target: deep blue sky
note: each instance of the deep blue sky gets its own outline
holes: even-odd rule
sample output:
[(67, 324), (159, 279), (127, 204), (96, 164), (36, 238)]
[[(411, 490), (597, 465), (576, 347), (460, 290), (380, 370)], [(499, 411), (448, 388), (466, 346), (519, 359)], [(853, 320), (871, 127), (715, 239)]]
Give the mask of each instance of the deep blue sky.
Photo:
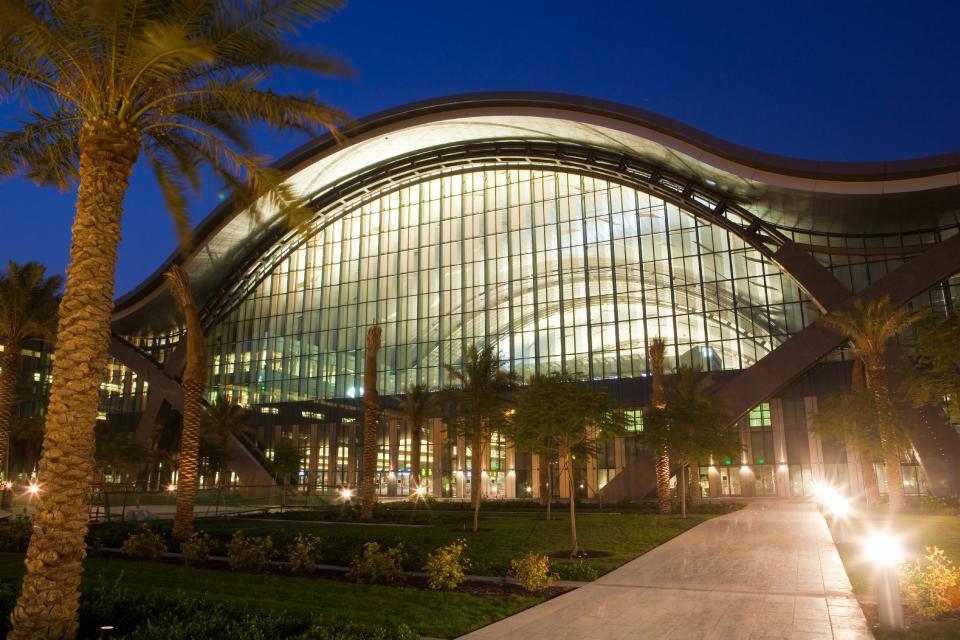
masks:
[[(303, 35), (304, 40), (336, 53), (355, 67), (358, 76), (351, 80), (290, 76), (270, 83), (279, 90), (314, 92), (357, 117), (412, 101), (455, 93), (504, 89), (565, 92), (619, 101), (666, 115), (736, 143), (784, 155), (829, 160), (891, 160), (960, 150), (960, 39), (956, 35), (960, 6), (951, 2), (675, 2), (530, 0), (430, 1), (355, 0), (341, 14)], [(39, 188), (19, 179), (0, 183), (0, 259), (41, 260), (57, 273), (66, 268), (74, 194)], [(128, 196), (117, 281), (117, 294), (127, 292), (158, 267), (176, 246), (172, 226), (148, 173), (137, 170)], [(299, 138), (260, 134), (260, 149), (275, 158), (301, 143)], [(216, 184), (193, 207), (195, 223), (216, 204)], [(0, 129), (6, 127), (18, 105), (0, 105)]]

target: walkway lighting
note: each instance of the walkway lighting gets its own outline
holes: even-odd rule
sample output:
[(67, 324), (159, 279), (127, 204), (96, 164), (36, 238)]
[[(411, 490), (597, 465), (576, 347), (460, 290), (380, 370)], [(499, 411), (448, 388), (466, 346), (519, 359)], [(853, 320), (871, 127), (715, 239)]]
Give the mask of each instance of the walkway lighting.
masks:
[(176, 484), (171, 483), (166, 486), (166, 490), (171, 493), (172, 493), (176, 492), (177, 488)]
[(353, 494), (350, 488), (345, 487), (340, 490), (340, 497), (344, 500), (349, 502), (352, 498)]
[(850, 514), (851, 508), (849, 500), (845, 497), (836, 493), (831, 493), (826, 495), (823, 503), (825, 509), (828, 513), (836, 518), (845, 518)]
[(40, 487), (38, 484), (31, 482), (26, 489), (26, 493), (31, 496), (37, 496), (40, 492)]
[(888, 532), (872, 532), (864, 542), (864, 555), (874, 566), (874, 577), (878, 603), (879, 621), (884, 627), (900, 630), (905, 629), (902, 600), (900, 590), (898, 568), (904, 554), (901, 540)]

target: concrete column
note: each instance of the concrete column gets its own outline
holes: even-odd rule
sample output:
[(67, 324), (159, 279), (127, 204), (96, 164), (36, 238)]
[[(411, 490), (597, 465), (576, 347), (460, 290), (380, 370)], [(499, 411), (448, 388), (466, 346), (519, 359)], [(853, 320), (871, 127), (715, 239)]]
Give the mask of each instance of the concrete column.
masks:
[(329, 424), (323, 426), (328, 448), (327, 457), (327, 470), (325, 486), (326, 489), (336, 489), (338, 485), (338, 480), (337, 475), (339, 451), (336, 424)]
[(466, 450), (465, 439), (461, 436), (456, 438), (457, 456), (457, 461), (455, 470), (456, 486), (456, 497), (463, 499), (468, 497), (466, 494)]
[(492, 477), (491, 452), (492, 448), (488, 439), (487, 441), (482, 443), (481, 448), (481, 458), (483, 471), (481, 475), (481, 495), (485, 498), (493, 497), (491, 489)]
[(431, 424), (433, 457), (430, 476), (432, 495), (438, 498), (442, 497), (442, 480), (443, 474), (447, 468), (444, 464), (442, 451), (446, 442), (442, 421), (438, 419), (432, 419)]
[(862, 496), (866, 493), (863, 481), (864, 462), (856, 448), (846, 447), (846, 454), (848, 469), (848, 478), (850, 495), (855, 496)]
[(774, 453), (776, 468), (776, 492), (778, 497), (788, 497), (790, 493), (789, 472), (785, 436), (782, 400), (778, 398), (770, 399), (771, 416), (774, 444)]
[(749, 420), (746, 418), (740, 420), (739, 425), (740, 434), (744, 449), (741, 458), (741, 465), (739, 472), (741, 487), (741, 495), (745, 497), (752, 497), (756, 496), (756, 480), (755, 475), (752, 470), (748, 465), (752, 459), (752, 440), (750, 436)]
[(572, 465), (574, 461), (566, 459), (562, 455), (558, 461), (559, 472), (558, 475), (558, 483), (559, 497), (562, 499), (568, 499), (570, 496), (570, 481), (572, 473)]
[(708, 466), (709, 492), (710, 497), (721, 497), (721, 492), (720, 477), (719, 470), (713, 465)]
[[(299, 476), (300, 467), (298, 466), (297, 470), (292, 475), (290, 481), (292, 486), (297, 490), (302, 490), (304, 487), (304, 482), (305, 478)], [(294, 445), (299, 453), (300, 449), (300, 433), (301, 429), (299, 424), (292, 425), (291, 437), (291, 441)], [(303, 463), (302, 459), (299, 463)]]
[(597, 468), (597, 461), (594, 455), (587, 456), (585, 473), (586, 475), (585, 482), (586, 496), (589, 498), (594, 498), (597, 494), (598, 477)]
[(504, 491), (506, 499), (516, 499), (516, 452), (515, 447), (511, 444), (506, 447), (505, 454), (506, 471), (505, 480)]
[(806, 396), (804, 399), (804, 405), (808, 439), (810, 454), (810, 463), (812, 474), (814, 481), (819, 482), (825, 481), (825, 473), (822, 442), (820, 436), (812, 428), (812, 423), (817, 411), (817, 400), (815, 396)]
[(626, 468), (625, 437), (615, 437), (614, 443), (615, 463), (615, 475), (619, 474)]
[(357, 461), (358, 453), (355, 445), (356, 431), (357, 426), (355, 422), (344, 424), (341, 427), (345, 429), (347, 442), (346, 447), (346, 454), (348, 458), (346, 484), (350, 487), (354, 488), (358, 487), (357, 476)]
[(319, 455), (319, 445), (323, 434), (321, 426), (316, 424), (312, 424), (307, 427), (309, 430), (309, 452), (307, 468), (307, 477), (308, 491), (313, 492), (317, 487), (317, 483)]
[(397, 496), (398, 492), (399, 444), (398, 425), (396, 421), (392, 420), (388, 423), (388, 431), (387, 429), (388, 440), (387, 444), (389, 453), (387, 475), (387, 495), (391, 497)]
[(541, 496), (540, 477), (540, 456), (537, 454), (531, 454), (531, 487), (532, 489), (531, 498), (535, 500), (539, 500)]

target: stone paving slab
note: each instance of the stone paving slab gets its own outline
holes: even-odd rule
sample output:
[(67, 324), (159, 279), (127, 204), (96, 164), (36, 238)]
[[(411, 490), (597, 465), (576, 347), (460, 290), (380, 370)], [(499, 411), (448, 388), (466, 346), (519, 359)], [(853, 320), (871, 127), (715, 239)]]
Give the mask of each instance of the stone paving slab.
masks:
[(821, 639), (848, 640), (872, 638), (825, 522), (811, 503), (795, 501), (753, 502), (741, 511), (711, 519), (592, 583), (462, 637), (466, 640), (522, 639), (527, 640), (611, 640), (647, 638), (659, 640), (689, 639), (744, 640), (764, 639), (807, 640)]

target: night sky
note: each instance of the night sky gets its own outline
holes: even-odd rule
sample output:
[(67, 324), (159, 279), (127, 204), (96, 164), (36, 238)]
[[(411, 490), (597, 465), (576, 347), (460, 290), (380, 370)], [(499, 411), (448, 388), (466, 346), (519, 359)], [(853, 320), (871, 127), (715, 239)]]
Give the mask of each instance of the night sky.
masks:
[[(281, 75), (269, 84), (276, 90), (314, 93), (356, 117), (417, 100), (463, 92), (501, 90), (554, 91), (608, 99), (654, 111), (741, 145), (789, 156), (843, 161), (903, 159), (960, 150), (960, 39), (957, 34), (960, 4), (948, 2), (638, 2), (541, 0), (429, 1), (356, 0), (335, 18), (302, 35), (303, 40), (336, 54), (357, 69), (353, 80)], [(59, 273), (66, 267), (75, 193), (39, 188), (22, 179), (0, 182), (0, 259), (37, 260)], [(127, 199), (116, 292), (125, 293), (153, 272), (176, 246), (172, 225), (148, 171), (136, 170)], [(259, 151), (277, 158), (304, 141), (301, 137), (258, 134)], [(215, 206), (220, 185), (211, 184), (192, 209), (196, 223)], [(0, 105), (0, 129), (7, 128), (19, 104)]]

